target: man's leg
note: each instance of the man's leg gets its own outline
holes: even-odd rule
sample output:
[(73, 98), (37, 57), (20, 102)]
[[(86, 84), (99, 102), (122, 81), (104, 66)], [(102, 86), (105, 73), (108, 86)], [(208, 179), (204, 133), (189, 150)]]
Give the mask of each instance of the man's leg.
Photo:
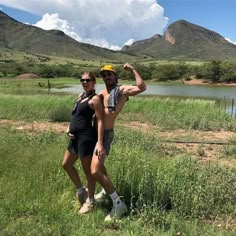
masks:
[[(96, 202), (102, 202), (106, 200), (108, 195), (103, 187), (102, 189), (99, 193), (95, 194), (94, 199), (95, 197)], [(106, 169), (104, 165), (103, 165), (102, 169), (102, 173), (106, 176), (108, 176), (107, 170)]]
[[(106, 158), (109, 155), (111, 144), (113, 140), (114, 136), (114, 130), (112, 129), (106, 130), (105, 128), (104, 133), (103, 140), (103, 144), (106, 154)], [(95, 195), (95, 198), (97, 202), (101, 202), (105, 200), (107, 195), (107, 193), (104, 188), (99, 193)], [(108, 174), (103, 161), (103, 166), (102, 164), (101, 169), (102, 173), (106, 176), (108, 176)]]
[(102, 169), (102, 173), (107, 176), (108, 176), (108, 174), (105, 166), (103, 164)]
[(105, 157), (105, 155), (100, 157), (96, 156), (93, 156), (91, 164), (91, 172), (92, 176), (96, 179), (105, 190), (108, 194), (114, 193), (115, 189), (111, 181), (107, 175), (106, 169), (104, 165)]
[(120, 218), (122, 214), (124, 214), (127, 210), (127, 208), (125, 204), (120, 198), (115, 190), (115, 189), (111, 181), (108, 176), (103, 173), (103, 172), (105, 168), (104, 163), (105, 159), (105, 155), (100, 157), (96, 156), (93, 156), (91, 166), (91, 170), (92, 176), (96, 179), (109, 195), (112, 200), (113, 204), (113, 207), (111, 211), (107, 216), (105, 219), (105, 221), (109, 221), (115, 218)]

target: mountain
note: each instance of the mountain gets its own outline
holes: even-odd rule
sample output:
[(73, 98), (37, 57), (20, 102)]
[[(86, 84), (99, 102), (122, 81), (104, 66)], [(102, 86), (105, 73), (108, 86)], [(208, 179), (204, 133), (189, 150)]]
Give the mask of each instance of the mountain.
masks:
[(148, 58), (170, 60), (229, 60), (236, 59), (236, 46), (223, 38), (222, 36), (215, 32), (183, 20), (176, 21), (169, 26), (163, 35), (155, 35), (151, 38), (134, 42), (131, 46), (124, 46), (121, 51), (115, 51), (79, 42), (66, 35), (62, 31), (54, 30), (44, 30), (37, 27), (21, 23), (17, 21), (0, 11), (0, 48), (2, 52), (11, 50), (11, 52), (18, 51), (32, 54), (36, 54), (68, 58), (92, 60), (106, 60), (119, 62), (132, 61), (142, 58)]
[(44, 30), (37, 27), (21, 23), (15, 20), (4, 13), (0, 10), (0, 48), (4, 49), (8, 49), (30, 53), (35, 54), (41, 54), (53, 56), (73, 58), (92, 60), (95, 59), (103, 59), (121, 61), (122, 59), (125, 61), (129, 60), (133, 57), (121, 52), (114, 51), (107, 49), (79, 42), (66, 35), (62, 31), (54, 30)]
[(188, 22), (184, 20), (180, 20), (173, 23), (168, 27), (163, 36), (159, 35), (154, 35), (152, 38), (144, 40), (134, 42), (131, 46), (126, 46), (122, 48), (122, 51), (134, 55), (144, 55), (159, 59), (186, 60), (211, 60), (218, 59), (227, 60), (236, 59), (236, 45), (229, 42), (223, 37), (219, 34), (215, 32), (194, 24)]

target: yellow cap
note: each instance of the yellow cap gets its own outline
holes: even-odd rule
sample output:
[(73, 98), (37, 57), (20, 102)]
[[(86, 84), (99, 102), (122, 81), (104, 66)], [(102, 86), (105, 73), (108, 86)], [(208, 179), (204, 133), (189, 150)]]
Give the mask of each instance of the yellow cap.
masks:
[(115, 75), (116, 73), (116, 72), (113, 66), (111, 65), (105, 65), (101, 68), (100, 73), (102, 73), (104, 71), (110, 71), (114, 73)]

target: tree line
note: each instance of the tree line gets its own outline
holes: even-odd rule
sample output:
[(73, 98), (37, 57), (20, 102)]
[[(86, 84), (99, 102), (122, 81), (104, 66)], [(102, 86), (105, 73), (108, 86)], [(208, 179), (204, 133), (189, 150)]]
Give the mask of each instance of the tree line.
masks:
[[(236, 82), (236, 63), (232, 62), (215, 61), (212, 61), (197, 65), (191, 65), (183, 62), (175, 63), (157, 64), (153, 62), (146, 65), (138, 63), (133, 64), (143, 78), (144, 80), (169, 81), (173, 81), (181, 79), (188, 80), (193, 79), (191, 78), (204, 79), (213, 82), (224, 82), (229, 83)], [(21, 74), (26, 73), (34, 73), (44, 78), (49, 78), (70, 77), (79, 78), (84, 71), (91, 71), (98, 77), (100, 77), (100, 67), (96, 68), (82, 65), (80, 66), (68, 65), (57, 65), (35, 64), (20, 64), (10, 62), (12, 63), (1, 63), (0, 72), (0, 77), (14, 77)], [(116, 65), (117, 72), (118, 78), (124, 78), (128, 80), (133, 80), (133, 75), (128, 72), (123, 70), (121, 65)]]

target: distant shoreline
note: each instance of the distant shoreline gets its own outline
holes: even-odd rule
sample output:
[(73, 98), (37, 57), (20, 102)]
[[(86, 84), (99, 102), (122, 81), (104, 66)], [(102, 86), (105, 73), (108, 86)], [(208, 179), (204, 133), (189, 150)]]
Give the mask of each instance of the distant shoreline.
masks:
[(236, 83), (214, 83), (207, 81), (203, 79), (192, 79), (190, 80), (182, 80), (182, 83), (186, 85), (207, 85), (222, 86), (236, 86)]

